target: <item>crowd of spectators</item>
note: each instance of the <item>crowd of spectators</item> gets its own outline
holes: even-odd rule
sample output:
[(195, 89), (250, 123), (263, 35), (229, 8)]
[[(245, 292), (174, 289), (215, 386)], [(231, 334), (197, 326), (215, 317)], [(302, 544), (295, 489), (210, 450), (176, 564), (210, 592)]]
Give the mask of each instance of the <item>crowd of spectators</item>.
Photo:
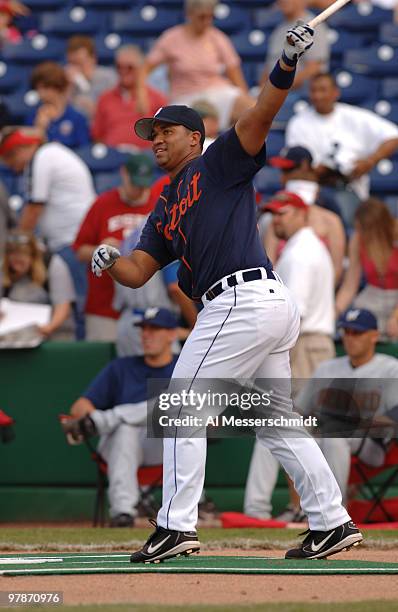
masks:
[[(148, 285), (137, 291), (115, 285), (108, 274), (94, 280), (87, 266), (96, 247), (104, 241), (127, 253), (134, 247), (144, 223), (169, 180), (157, 173), (149, 142), (139, 139), (132, 128), (136, 120), (169, 103), (192, 105), (204, 120), (206, 129), (205, 149), (256, 100), (246, 81), (243, 62), (228, 35), (213, 25), (217, 0), (185, 0), (185, 20), (164, 31), (154, 42), (147, 54), (134, 39), (116, 48), (113, 67), (99, 64), (94, 38), (76, 33), (67, 40), (64, 62), (47, 61), (37, 64), (30, 73), (30, 88), (37, 93), (37, 103), (25, 117), (23, 125), (14, 125), (6, 118), (14, 109), (1, 108), (1, 172), (23, 177), (22, 208), (10, 207), (5, 187), (0, 180), (0, 295), (19, 302), (49, 304), (52, 310), (48, 323), (37, 330), (42, 340), (115, 341), (119, 357), (143, 355), (140, 335), (133, 324), (148, 307), (166, 308), (178, 317), (178, 328), (173, 337), (175, 353), (195, 323), (198, 307), (178, 289), (176, 262), (155, 275)], [(284, 150), (269, 159), (269, 167), (280, 169), (280, 190), (276, 195), (258, 196), (259, 225), (266, 249), (278, 273), (294, 293), (300, 308), (302, 327), (297, 347), (292, 351), (292, 372), (295, 377), (310, 378), (322, 361), (333, 359), (337, 320), (351, 307), (373, 311), (378, 323), (377, 340), (398, 341), (398, 222), (386, 204), (370, 195), (370, 173), (380, 161), (393, 157), (398, 149), (398, 126), (368, 109), (340, 102), (340, 91), (331, 69), (331, 52), (327, 25), (320, 25), (314, 45), (297, 72), (292, 99), (308, 98), (309, 104), (287, 121)], [(279, 54), (284, 33), (297, 19), (310, 20), (307, 0), (278, 0), (277, 7), (283, 16), (270, 37), (258, 85), (263, 84)], [(99, 143), (105, 156), (110, 148), (125, 154), (117, 184), (100, 192), (81, 151)], [(14, 17), (30, 14), (22, 2), (0, 1), (0, 46), (18, 45), (29, 33), (21, 33), (13, 24)], [(148, 83), (151, 75), (160, 65), (167, 68), (168, 91)], [(329, 2), (310, 3), (317, 10)], [(121, 506), (116, 514), (130, 514)]]

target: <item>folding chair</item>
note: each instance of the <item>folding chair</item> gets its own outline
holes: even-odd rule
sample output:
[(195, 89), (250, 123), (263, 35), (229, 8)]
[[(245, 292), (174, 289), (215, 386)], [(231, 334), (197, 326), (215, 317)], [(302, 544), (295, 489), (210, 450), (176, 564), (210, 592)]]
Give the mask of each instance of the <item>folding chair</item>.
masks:
[[(97, 468), (97, 483), (93, 522), (94, 527), (99, 526), (104, 528), (105, 520), (106, 491), (107, 483), (107, 473), (108, 469), (107, 462), (95, 448), (89, 439), (85, 439), (84, 441)], [(142, 466), (138, 469), (137, 476), (140, 493), (140, 499), (139, 503), (152, 511), (155, 516), (156, 510), (152, 504), (151, 498), (154, 488), (162, 486), (163, 470), (163, 465), (155, 465), (153, 466)]]
[[(384, 499), (388, 490), (398, 479), (398, 440), (392, 441), (389, 449), (386, 455), (384, 464), (377, 468), (371, 467), (364, 463), (355, 455), (351, 457), (351, 469), (349, 479), (349, 485), (356, 485), (364, 499), (373, 503), (361, 522), (372, 522), (371, 518), (378, 509), (385, 517), (389, 523), (397, 519), (391, 516), (387, 509)], [(392, 470), (383, 481), (374, 481), (373, 478), (387, 470)]]

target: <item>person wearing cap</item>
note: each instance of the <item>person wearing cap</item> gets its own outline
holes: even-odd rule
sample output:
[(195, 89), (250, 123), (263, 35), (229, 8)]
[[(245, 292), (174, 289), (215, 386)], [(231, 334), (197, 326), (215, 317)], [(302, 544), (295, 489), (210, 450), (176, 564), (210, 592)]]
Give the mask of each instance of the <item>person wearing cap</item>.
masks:
[[(170, 175), (171, 182), (162, 193), (142, 232), (138, 245), (128, 257), (123, 257), (116, 248), (105, 244), (100, 245), (92, 255), (92, 272), (99, 277), (105, 270), (114, 280), (133, 288), (141, 287), (155, 272), (175, 259), (180, 259), (179, 284), (188, 297), (201, 302), (203, 307), (178, 359), (170, 385), (175, 390), (183, 379), (194, 392), (202, 378), (212, 387), (211, 380), (219, 378), (252, 380), (264, 378), (287, 379), (288, 383), (281, 397), (282, 406), (291, 412), (289, 350), (294, 346), (299, 332), (300, 316), (291, 294), (274, 272), (261, 242), (257, 227), (255, 196), (252, 181), (266, 160), (265, 141), (274, 117), (281, 107), (293, 82), (298, 59), (312, 46), (314, 33), (310, 26), (298, 24), (287, 33), (281, 58), (275, 66), (255, 105), (242, 114), (235, 125), (222, 135), (202, 154), (205, 132), (203, 121), (194, 110), (183, 105), (162, 106), (155, 115), (138, 120), (135, 125), (136, 135), (151, 142), (157, 164)], [(265, 429), (256, 432), (262, 444), (272, 450), (292, 477), (310, 521), (310, 532), (300, 546), (286, 552), (286, 558), (319, 558), (360, 543), (362, 536), (343, 507), (337, 484), (316, 442), (301, 428), (283, 426), (276, 435)], [(204, 482), (207, 444), (202, 431), (188, 436), (177, 426), (170, 436), (164, 436), (163, 504), (158, 514), (156, 529), (141, 549), (130, 555), (131, 563), (155, 562), (182, 554), (187, 555), (201, 550), (196, 530), (198, 505)]]
[(199, 114), (203, 121), (205, 129), (205, 134), (206, 136), (203, 147), (203, 152), (213, 143), (220, 133), (220, 127), (219, 114), (216, 106), (206, 100), (198, 99), (194, 104), (192, 108)]
[[(377, 320), (373, 313), (366, 309), (352, 308), (343, 313), (336, 326), (341, 330), (343, 344), (346, 355), (322, 363), (315, 371), (312, 378), (297, 397), (297, 407), (302, 414), (317, 413), (317, 399), (326, 388), (350, 390), (351, 411), (347, 414), (355, 419), (354, 408), (359, 410), (360, 420), (369, 425), (356, 436), (318, 437), (317, 441), (335, 476), (345, 501), (347, 501), (347, 486), (350, 469), (351, 455), (356, 455), (369, 466), (376, 467), (382, 466), (391, 437), (386, 429), (382, 429), (376, 434), (372, 426), (385, 425), (389, 422), (397, 424), (398, 418), (398, 359), (392, 356), (375, 352), (379, 336)], [(328, 409), (338, 413), (341, 408), (341, 394), (333, 395), (333, 391), (328, 396)], [(352, 384), (339, 383), (339, 379), (351, 379)], [(340, 398), (334, 403), (333, 397)]]
[[(343, 270), (343, 261), (345, 254), (346, 243), (344, 227), (340, 218), (337, 214), (317, 204), (322, 201), (319, 197), (319, 186), (317, 177), (312, 165), (312, 156), (309, 150), (300, 146), (285, 147), (278, 156), (272, 157), (267, 161), (270, 166), (280, 169), (281, 173), (281, 183), (284, 190), (294, 193), (300, 196), (309, 207), (308, 216), (308, 224), (315, 232), (329, 250), (333, 263), (335, 275), (335, 285), (339, 283)], [(275, 235), (272, 224), (270, 222), (265, 229), (264, 238), (264, 245), (271, 260), (276, 261), (282, 246)]]
[[(132, 128), (133, 123), (144, 115), (138, 101), (138, 74), (144, 58), (138, 46), (132, 45), (122, 45), (117, 51), (115, 57), (115, 65), (118, 76), (118, 81), (116, 86), (103, 92), (98, 98), (91, 126), (91, 133), (93, 140), (103, 143), (111, 147), (121, 147), (125, 150), (129, 147), (133, 149), (148, 149), (151, 145), (139, 138)], [(158, 109), (167, 103), (167, 98), (162, 92), (152, 87), (145, 85), (145, 90), (148, 101), (148, 112), (153, 114)]]
[[(275, 266), (276, 271), (293, 295), (300, 314), (300, 332), (296, 343), (290, 352), (290, 360), (292, 376), (292, 393), (296, 396), (304, 379), (310, 378), (318, 365), (323, 361), (331, 359), (335, 354), (333, 336), (335, 327), (334, 306), (334, 274), (332, 261), (328, 250), (308, 224), (308, 219), (310, 207), (296, 194), (281, 190), (265, 205), (264, 210), (273, 214), (272, 227), (277, 238), (287, 242)], [(270, 491), (272, 492), (279, 465), (268, 449), (256, 442), (252, 457), (245, 493), (244, 509), (246, 514), (258, 518), (270, 518)], [(294, 522), (299, 522), (305, 518), (299, 507), (299, 500), (277, 518)]]
[[(93, 253), (97, 246), (103, 242), (119, 248), (123, 240), (143, 223), (156, 204), (158, 193), (157, 188), (151, 189), (154, 182), (154, 164), (149, 155), (142, 153), (133, 153), (127, 160), (120, 170), (121, 182), (120, 186), (100, 194), (89, 209), (78, 231), (73, 247), (79, 260), (87, 264), (91, 259)], [(88, 291), (85, 309), (86, 317), (86, 339), (93, 341), (109, 341), (114, 342), (116, 338), (116, 329), (119, 312), (113, 308), (114, 288), (114, 283), (108, 275), (102, 277), (99, 282), (95, 282), (94, 278), (87, 268)]]
[(73, 403), (70, 412), (73, 418), (63, 425), (65, 433), (70, 434), (76, 442), (81, 442), (84, 436), (101, 435), (97, 450), (107, 462), (109, 487), (108, 492), (110, 507), (110, 527), (133, 527), (136, 506), (139, 501), (139, 489), (136, 476), (138, 468), (142, 465), (157, 465), (162, 462), (162, 439), (149, 439), (146, 434), (146, 425), (150, 407), (148, 392), (148, 380), (153, 379), (170, 379), (177, 359), (172, 353), (171, 347), (176, 336), (177, 320), (172, 312), (163, 308), (151, 307), (146, 310), (140, 320), (135, 323), (141, 330), (144, 356), (116, 358), (101, 370), (81, 396)]
[(398, 148), (398, 126), (386, 119), (369, 110), (352, 105), (339, 102), (340, 91), (332, 73), (320, 73), (311, 78), (309, 86), (309, 97), (311, 105), (297, 113), (290, 119), (286, 127), (285, 140), (287, 146), (303, 146), (309, 149), (313, 157), (313, 165), (323, 189), (324, 196), (328, 193), (347, 227), (352, 227), (353, 216), (360, 202), (369, 197), (370, 178), (369, 173), (381, 160), (390, 158)]
[(29, 8), (20, 2), (13, 0), (0, 0), (0, 46), (2, 47), (7, 44), (17, 44), (21, 42), (22, 36), (19, 30), (14, 26), (12, 24), (14, 18), (20, 15), (25, 16), (29, 14), (30, 12)]

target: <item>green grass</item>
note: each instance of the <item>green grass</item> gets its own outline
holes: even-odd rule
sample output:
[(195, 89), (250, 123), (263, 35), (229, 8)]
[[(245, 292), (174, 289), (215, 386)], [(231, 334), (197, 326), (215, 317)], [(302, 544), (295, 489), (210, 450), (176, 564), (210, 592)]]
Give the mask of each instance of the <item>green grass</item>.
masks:
[[(373, 601), (332, 603), (268, 603), (241, 605), (218, 605), (172, 606), (121, 604), (115, 605), (62, 606), (62, 612), (102, 612), (220, 612), (312, 612), (395, 612), (398, 607), (398, 601), (389, 601), (377, 600)], [(35, 607), (35, 610), (46, 612), (50, 611), (50, 607)]]
[[(23, 550), (85, 550), (89, 549), (128, 550), (141, 544), (145, 541), (152, 528), (144, 529), (125, 529), (60, 527), (16, 528), (0, 528), (0, 550), (4, 551)], [(280, 529), (228, 529), (214, 528), (200, 530), (199, 534), (201, 542), (210, 550), (217, 548), (278, 548), (282, 549), (296, 542), (300, 530)], [(398, 530), (364, 530), (365, 540), (364, 546), (386, 548), (398, 546)]]

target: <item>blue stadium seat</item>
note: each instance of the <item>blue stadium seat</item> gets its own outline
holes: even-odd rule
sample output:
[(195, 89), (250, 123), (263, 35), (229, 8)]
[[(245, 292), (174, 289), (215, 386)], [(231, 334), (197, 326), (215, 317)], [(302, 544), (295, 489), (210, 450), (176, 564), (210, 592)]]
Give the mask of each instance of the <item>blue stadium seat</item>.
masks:
[(32, 12), (38, 9), (41, 10), (49, 10), (51, 9), (56, 10), (67, 6), (71, 4), (70, 0), (24, 0), (24, 4), (30, 8)]
[(117, 171), (128, 157), (128, 153), (124, 153), (100, 143), (89, 145), (76, 150), (76, 152), (86, 163), (92, 172), (105, 172), (107, 173)]
[(398, 45), (398, 24), (394, 23), (383, 23), (380, 28), (379, 38), (379, 42), (397, 47)]
[(114, 57), (115, 53), (119, 48), (120, 46), (133, 44), (139, 46), (143, 53), (147, 53), (155, 38), (140, 38), (134, 37), (134, 40), (128, 35), (111, 32), (107, 34), (100, 34), (95, 37), (95, 41), (97, 56), (100, 64), (110, 64), (114, 62)]
[(381, 83), (381, 95), (383, 98), (390, 99), (398, 98), (398, 78), (384, 78)]
[(370, 174), (371, 186), (371, 193), (388, 193), (396, 196), (398, 189), (398, 160), (385, 159), (380, 161)]
[(118, 187), (121, 183), (121, 179), (119, 171), (113, 172), (100, 172), (94, 173), (94, 180), (96, 192), (99, 194), (114, 188)]
[(283, 131), (272, 129), (269, 133), (267, 139), (267, 158), (279, 155), (280, 151), (284, 147), (285, 143), (285, 135)]
[(328, 25), (333, 28), (338, 29), (342, 28), (351, 31), (360, 32), (364, 32), (368, 31), (377, 33), (378, 29), (381, 24), (393, 21), (393, 16), (392, 11), (386, 10), (376, 7), (369, 3), (360, 3), (356, 4), (352, 4), (342, 9), (333, 15), (328, 21)]
[(271, 8), (264, 8), (254, 11), (253, 18), (253, 24), (255, 28), (261, 29), (265, 31), (271, 31), (283, 21), (283, 15), (280, 11), (273, 7)]
[[(296, 113), (309, 105), (306, 101), (288, 97), (284, 104), (274, 119), (272, 125), (275, 130), (284, 130), (288, 122), (294, 115)], [(281, 147), (283, 149), (283, 143)]]
[(329, 27), (328, 33), (328, 37), (331, 47), (331, 57), (337, 60), (340, 60), (346, 51), (353, 49), (358, 49), (364, 47), (366, 43), (365, 38), (359, 33), (354, 33), (343, 30), (335, 30)]
[(353, 74), (345, 70), (342, 70), (335, 74), (337, 84), (340, 89), (341, 93), (340, 101), (343, 102), (353, 104), (361, 104), (363, 100), (369, 98), (369, 95), (375, 96), (379, 96), (379, 81), (366, 76)]
[(392, 101), (381, 99), (371, 100), (363, 104), (362, 106), (391, 121), (398, 123), (398, 101)]
[(381, 77), (398, 75), (398, 50), (389, 45), (382, 45), (364, 49), (349, 50), (344, 55), (344, 67), (353, 72), (366, 75)]
[(105, 15), (89, 9), (79, 6), (74, 7), (55, 12), (47, 12), (42, 14), (39, 20), (39, 31), (47, 35), (70, 36), (76, 34), (80, 34), (93, 35), (105, 27)]
[(248, 11), (238, 7), (229, 6), (227, 3), (221, 3), (216, 6), (215, 11), (215, 16), (214, 25), (227, 34), (232, 34), (249, 29), (251, 25), (250, 16)]
[(164, 30), (176, 25), (182, 21), (182, 13), (178, 10), (157, 8), (150, 5), (145, 6), (127, 11), (118, 11), (114, 12), (111, 18), (111, 30), (118, 33), (126, 33), (135, 34), (140, 37), (149, 36), (155, 36), (161, 34)]
[(90, 8), (94, 8), (112, 10), (115, 8), (131, 8), (135, 5), (139, 5), (142, 4), (142, 0), (80, 0), (78, 4), (85, 7)]
[(267, 166), (265, 166), (257, 173), (254, 179), (254, 183), (255, 189), (261, 193), (274, 193), (282, 188), (280, 180), (280, 172), (278, 169)]
[(46, 60), (61, 61), (65, 52), (65, 41), (52, 37), (48, 37), (43, 34), (38, 34), (30, 39), (26, 39), (18, 45), (7, 45), (2, 52), (3, 60), (7, 62), (11, 62), (27, 64), (35, 64)]
[(25, 82), (27, 88), (28, 86), (28, 77), (27, 70), (22, 67), (9, 64), (5, 63), (4, 61), (0, 61), (0, 93), (9, 93), (21, 88)]
[(384, 198), (384, 202), (389, 208), (391, 212), (391, 213), (394, 217), (398, 217), (398, 196), (388, 196)]
[(236, 50), (243, 60), (252, 62), (265, 60), (267, 49), (267, 44), (268, 38), (267, 34), (260, 30), (251, 30), (231, 36), (231, 40)]
[(31, 111), (34, 108), (39, 104), (39, 97), (36, 91), (32, 90), (26, 90), (25, 88), (17, 91), (11, 94), (2, 96), (2, 99), (6, 104), (12, 119), (13, 123), (17, 124), (24, 123), (27, 116)]

